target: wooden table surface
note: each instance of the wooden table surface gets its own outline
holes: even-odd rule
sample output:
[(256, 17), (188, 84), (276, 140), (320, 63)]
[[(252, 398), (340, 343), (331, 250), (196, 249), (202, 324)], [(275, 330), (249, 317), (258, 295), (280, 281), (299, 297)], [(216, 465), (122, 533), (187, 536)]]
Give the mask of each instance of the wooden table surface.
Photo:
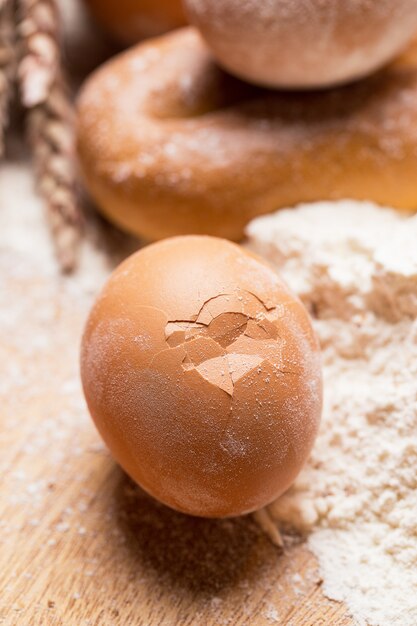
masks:
[(324, 599), (314, 558), (298, 538), (286, 538), (285, 552), (281, 554), (250, 516), (226, 521), (201, 520), (176, 513), (150, 499), (123, 474), (106, 451), (87, 413), (79, 384), (78, 347), (83, 324), (93, 297), (112, 262), (96, 279), (91, 270), (83, 270), (76, 279), (63, 279), (52, 273), (44, 259), (39, 264), (22, 244), (20, 252), (5, 247), (0, 254), (0, 396), (0, 465), (1, 469), (0, 514), (0, 624), (25, 626), (172, 625), (321, 625), (346, 626), (353, 623), (343, 605)]

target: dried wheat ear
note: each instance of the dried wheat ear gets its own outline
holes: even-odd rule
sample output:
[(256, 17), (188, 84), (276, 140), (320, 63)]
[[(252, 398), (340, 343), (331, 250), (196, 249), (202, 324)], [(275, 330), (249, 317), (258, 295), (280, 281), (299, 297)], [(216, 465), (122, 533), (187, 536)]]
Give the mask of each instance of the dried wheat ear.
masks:
[(4, 152), (4, 137), (9, 121), (9, 111), (15, 84), (17, 84), (19, 98), (25, 112), (27, 135), (33, 158), (38, 191), (44, 200), (46, 216), (51, 232), (58, 262), (62, 271), (66, 273), (74, 270), (77, 264), (78, 253), (82, 230), (82, 217), (77, 192), (73, 124), (73, 110), (62, 65), (59, 11), (55, 0), (0, 0), (0, 157)]

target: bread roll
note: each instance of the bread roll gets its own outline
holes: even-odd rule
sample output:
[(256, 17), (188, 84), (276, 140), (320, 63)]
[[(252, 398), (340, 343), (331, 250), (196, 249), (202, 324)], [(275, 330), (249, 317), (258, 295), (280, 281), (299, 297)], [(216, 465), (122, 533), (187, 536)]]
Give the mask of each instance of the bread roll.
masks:
[(407, 46), (417, 31), (417, 0), (244, 0), (184, 0), (190, 21), (199, 28), (213, 53), (222, 66), (237, 76), (257, 84), (272, 87), (301, 89), (323, 87), (349, 82), (368, 75), (390, 61)]

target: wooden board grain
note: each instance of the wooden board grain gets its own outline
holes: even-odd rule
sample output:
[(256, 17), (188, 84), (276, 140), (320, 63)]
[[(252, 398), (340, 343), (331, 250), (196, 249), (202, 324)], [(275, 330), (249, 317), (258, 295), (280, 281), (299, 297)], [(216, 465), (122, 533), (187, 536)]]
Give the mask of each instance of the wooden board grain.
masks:
[(170, 510), (152, 500), (133, 484), (110, 458), (90, 420), (81, 393), (78, 372), (78, 346), (84, 320), (93, 297), (111, 264), (99, 271), (86, 267), (75, 280), (61, 279), (52, 272), (44, 258), (31, 253), (30, 245), (20, 245), (19, 250), (5, 247), (0, 255), (0, 368), (0, 464), (1, 468), (0, 525), (0, 624), (10, 626), (95, 626), (112, 625), (163, 626), (266, 625), (316, 626), (322, 624), (348, 626), (352, 622), (343, 606), (323, 598), (315, 560), (301, 541), (287, 539), (284, 555), (279, 553), (251, 517), (222, 521), (195, 519)]

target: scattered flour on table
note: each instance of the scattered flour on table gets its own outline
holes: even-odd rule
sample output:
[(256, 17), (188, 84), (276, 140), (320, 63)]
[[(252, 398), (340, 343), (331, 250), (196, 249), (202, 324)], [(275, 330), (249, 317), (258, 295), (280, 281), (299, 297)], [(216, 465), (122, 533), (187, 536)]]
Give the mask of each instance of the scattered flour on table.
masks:
[(417, 622), (417, 217), (405, 217), (390, 209), (382, 209), (371, 204), (344, 201), (302, 206), (255, 220), (248, 226), (249, 246), (278, 266), (283, 276), (313, 314), (323, 353), (325, 396), (323, 419), (319, 436), (308, 465), (289, 492), (269, 507), (269, 512), (280, 524), (293, 527), (307, 535), (310, 548), (318, 557), (326, 595), (347, 604), (357, 623), (375, 626), (415, 626)]
[[(303, 207), (254, 221), (248, 228), (250, 245), (273, 262), (314, 315), (323, 350), (325, 385), (325, 406), (321, 432), (308, 465), (292, 489), (269, 508), (271, 515), (278, 521), (307, 534), (310, 547), (318, 557), (327, 596), (346, 602), (358, 623), (382, 626), (415, 626), (417, 622), (417, 217), (405, 219), (395, 212), (364, 204), (344, 202)], [(107, 259), (86, 246), (82, 257), (83, 272), (63, 284), (58, 276), (47, 229), (42, 221), (42, 204), (33, 197), (31, 176), (25, 165), (5, 165), (0, 173), (0, 223), (1, 227), (0, 264), (4, 278), (24, 284), (37, 272), (48, 279), (48, 287), (41, 287), (31, 304), (3, 293), (5, 305), (0, 315), (3, 332), (26, 359), (27, 368), (12, 370), (0, 383), (0, 391), (7, 393), (8, 384), (16, 391), (8, 399), (19, 404), (33, 392), (32, 376), (50, 388), (51, 380), (44, 381), (37, 370), (48, 356), (48, 339), (52, 350), (64, 344), (67, 316), (63, 319), (58, 335), (48, 336), (49, 323), (74, 303), (84, 311), (109, 272)], [(77, 373), (70, 365), (69, 380), (60, 381), (61, 371), (56, 372), (57, 393), (69, 395), (72, 408), (58, 419), (64, 442), (88, 419), (78, 391)], [(35, 437), (24, 455), (43, 454), (55, 471), (64, 457), (60, 446), (51, 447), (49, 437), (55, 437), (57, 418), (52, 410), (39, 437)], [(33, 476), (24, 494), (19, 488), (12, 497), (33, 503), (31, 526), (39, 525), (36, 510), (47, 490), (46, 484)], [(68, 512), (54, 527), (55, 535), (46, 540), (51, 547), (74, 527)], [(265, 612), (269, 623), (279, 623), (280, 616), (272, 605)], [(81, 522), (75, 530), (81, 538), (87, 530)], [(32, 310), (27, 328), (19, 323)], [(16, 480), (27, 480), (16, 468)], [(78, 503), (80, 513), (87, 507), (83, 500)], [(31, 288), (30, 297), (38, 289), (36, 281)], [(35, 331), (35, 343), (27, 335)], [(12, 417), (9, 428), (16, 428)]]

